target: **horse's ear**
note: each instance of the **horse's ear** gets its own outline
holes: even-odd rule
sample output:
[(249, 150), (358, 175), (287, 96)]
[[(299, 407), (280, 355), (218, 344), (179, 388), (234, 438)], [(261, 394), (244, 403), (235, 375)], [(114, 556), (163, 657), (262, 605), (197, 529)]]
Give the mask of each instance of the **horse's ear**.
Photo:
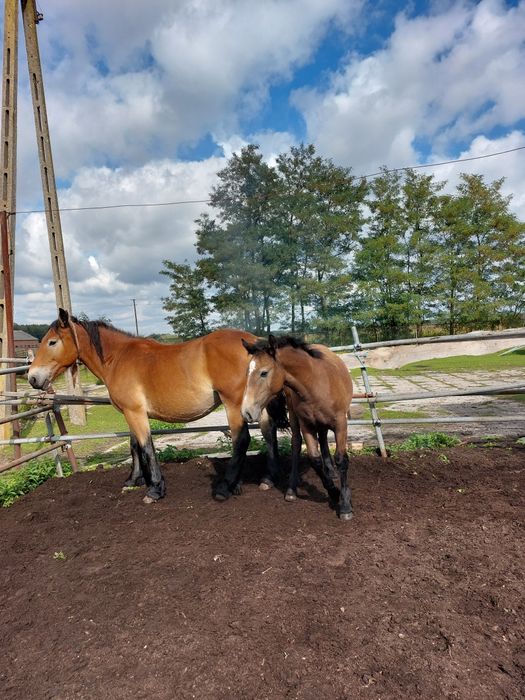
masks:
[(68, 311), (62, 308), (59, 308), (59, 320), (61, 327), (65, 327), (64, 328), (68, 327), (70, 322), (69, 315)]
[(255, 352), (255, 345), (250, 343), (243, 338), (242, 339), (242, 343), (247, 352), (252, 356)]
[(269, 343), (269, 351), (268, 349), (269, 354), (273, 357), (275, 357), (277, 348), (277, 340), (275, 336), (271, 334), (270, 334), (268, 339)]

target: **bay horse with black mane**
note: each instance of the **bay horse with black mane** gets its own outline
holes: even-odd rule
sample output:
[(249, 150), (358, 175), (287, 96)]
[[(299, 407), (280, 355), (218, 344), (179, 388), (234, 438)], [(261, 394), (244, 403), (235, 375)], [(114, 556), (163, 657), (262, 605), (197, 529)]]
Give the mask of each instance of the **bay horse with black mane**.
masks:
[[(42, 341), (28, 372), (29, 383), (35, 388), (45, 390), (52, 381), (69, 367), (75, 367), (78, 359), (106, 385), (112, 404), (125, 415), (131, 434), (132, 471), (124, 486), (147, 485), (147, 491), (144, 502), (151, 503), (165, 496), (165, 484), (155, 452), (150, 432), (149, 417), (171, 422), (190, 422), (208, 414), (221, 403), (225, 406), (233, 444), (233, 452), (223, 480), (216, 485), (214, 495), (217, 500), (225, 500), (234, 492), (239, 492), (240, 476), (250, 439), (248, 428), (240, 410), (246, 377), (248, 359), (240, 340), (252, 343), (258, 339), (248, 332), (230, 329), (218, 330), (199, 338), (177, 344), (163, 344), (151, 339), (133, 336), (101, 321), (80, 321), (61, 308), (58, 319), (52, 323)], [(275, 425), (267, 413), (261, 416), (260, 426), (268, 446), (267, 481), (275, 481), (277, 474), (277, 445)]]
[[(285, 498), (290, 501), (296, 500), (299, 477), (299, 463), (302, 439), (301, 433), (305, 440), (308, 455), (333, 503), (338, 503), (339, 516), (343, 521), (352, 518), (351, 494), (347, 479), (349, 460), (347, 452), (347, 420), (353, 393), (352, 381), (347, 367), (339, 357), (323, 345), (309, 345), (292, 337), (277, 338), (270, 334), (268, 340), (249, 341), (242, 339), (243, 344), (251, 358), (248, 369), (248, 375), (241, 409), (243, 417), (249, 422), (256, 421), (270, 401), (284, 389), (292, 432), (292, 465), (288, 487)], [(333, 479), (334, 467), (328, 445), (328, 429), (334, 432), (336, 441), (335, 462), (339, 475), (340, 489), (336, 487)]]

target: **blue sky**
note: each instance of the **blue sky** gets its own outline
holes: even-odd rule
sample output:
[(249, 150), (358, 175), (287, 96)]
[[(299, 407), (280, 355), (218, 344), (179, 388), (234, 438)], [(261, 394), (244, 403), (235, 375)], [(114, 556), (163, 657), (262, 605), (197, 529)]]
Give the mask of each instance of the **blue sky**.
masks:
[[(59, 198), (63, 208), (206, 199), (225, 160), (247, 143), (257, 142), (268, 161), (302, 140), (315, 145), (319, 153), (364, 175), (383, 166), (398, 167), (478, 156), (525, 146), (525, 2), (486, 0), (477, 3), (446, 1), (404, 3), (345, 0), (138, 0), (92, 0), (88, 3), (73, 3), (68, 0), (38, 0), (45, 19), (38, 28)], [(159, 273), (164, 258), (181, 262), (194, 259), (194, 220), (205, 208), (202, 204), (167, 207), (127, 208), (63, 213), (62, 222), (74, 312), (111, 318), (115, 325), (134, 331), (132, 299), (136, 298), (140, 330), (144, 333), (168, 330), (160, 300), (169, 290)], [(17, 216), (15, 319), (19, 322), (49, 322), (56, 316), (45, 221), (40, 213)], [(40, 183), (23, 42), (20, 51), (18, 210), (40, 208)], [(516, 213), (525, 220), (524, 150), (495, 158), (435, 168), (436, 176), (454, 184), (460, 171), (481, 172), (490, 180), (504, 176)]]

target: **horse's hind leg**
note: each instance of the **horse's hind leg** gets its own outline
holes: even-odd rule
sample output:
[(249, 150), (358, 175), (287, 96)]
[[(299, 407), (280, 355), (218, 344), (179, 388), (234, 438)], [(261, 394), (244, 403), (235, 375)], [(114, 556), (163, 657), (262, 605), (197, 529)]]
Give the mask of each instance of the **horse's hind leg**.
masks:
[(164, 496), (166, 491), (164, 479), (156, 456), (154, 447), (150, 432), (149, 423), (146, 413), (142, 411), (133, 411), (125, 410), (124, 414), (130, 428), (136, 439), (137, 452), (145, 481), (148, 488), (144, 498), (144, 502), (149, 504), (158, 500)]
[(276, 425), (267, 411), (263, 410), (259, 421), (261, 431), (266, 443), (267, 449), (266, 471), (260, 482), (259, 488), (262, 490), (267, 490), (271, 488), (278, 482), (280, 473), (279, 464), (277, 436), (277, 430)]
[(326, 466), (321, 456), (316, 436), (310, 432), (302, 430), (303, 432), (307, 448), (308, 454), (313, 466), (329, 496), (331, 502), (335, 504), (339, 501), (340, 493), (333, 480), (332, 476)]
[(130, 439), (130, 446), (132, 461), (132, 467), (130, 475), (124, 484), (124, 488), (129, 487), (141, 486), (145, 484), (145, 477), (144, 477), (141, 463), (138, 442), (133, 434)]
[(319, 438), (319, 443), (320, 449), (325, 471), (334, 479), (336, 475), (334, 464), (329, 448), (328, 441), (328, 428), (322, 428), (318, 430)]
[(289, 502), (297, 501), (297, 490), (299, 483), (299, 466), (302, 442), (302, 438), (299, 421), (294, 411), (290, 409), (289, 414), (289, 418), (292, 434), (291, 441), (292, 445), (291, 464), (288, 486), (285, 496), (285, 500)]
[(336, 446), (335, 463), (339, 472), (340, 482), (339, 516), (341, 520), (348, 520), (353, 517), (353, 513), (350, 488), (348, 484), (347, 478), (349, 463), (349, 459), (347, 451), (347, 428), (346, 415), (338, 426), (335, 432), (336, 442)]
[(240, 494), (240, 478), (246, 455), (250, 441), (250, 436), (246, 422), (243, 420), (240, 411), (240, 405), (233, 404), (223, 399), (224, 404), (227, 412), (232, 438), (232, 456), (227, 466), (224, 479), (217, 483), (214, 492), (214, 498), (219, 501), (227, 500), (233, 493)]

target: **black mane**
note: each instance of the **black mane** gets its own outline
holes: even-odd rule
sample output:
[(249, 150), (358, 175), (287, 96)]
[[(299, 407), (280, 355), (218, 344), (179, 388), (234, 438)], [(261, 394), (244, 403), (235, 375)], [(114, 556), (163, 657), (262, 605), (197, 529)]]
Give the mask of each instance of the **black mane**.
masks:
[[(109, 323), (101, 320), (80, 320), (74, 316), (70, 316), (70, 321), (83, 327), (87, 334), (90, 342), (94, 348), (101, 361), (104, 361), (104, 358), (102, 344), (100, 336), (100, 327), (122, 334), (129, 337), (138, 337), (123, 330), (118, 329)], [(62, 326), (59, 320), (55, 320), (50, 326), (56, 331)]]
[[(288, 347), (306, 352), (309, 355), (314, 358), (322, 358), (323, 356), (320, 351), (312, 347), (303, 340), (292, 336), (275, 336), (273, 346), (277, 349)], [(259, 339), (253, 344), (254, 352), (266, 352), (272, 355), (272, 343), (266, 339)]]

